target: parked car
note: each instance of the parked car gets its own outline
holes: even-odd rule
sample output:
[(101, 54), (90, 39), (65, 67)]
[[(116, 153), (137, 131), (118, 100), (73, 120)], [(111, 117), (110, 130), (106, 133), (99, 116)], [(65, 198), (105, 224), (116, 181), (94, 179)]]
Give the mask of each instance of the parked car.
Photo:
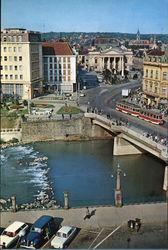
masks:
[(56, 235), (51, 242), (51, 246), (55, 248), (59, 248), (62, 249), (66, 247), (75, 236), (77, 232), (77, 228), (75, 227), (68, 226), (64, 226), (60, 228), (56, 234)]
[(26, 248), (40, 248), (40, 247), (44, 242), (46, 239), (50, 239), (57, 229), (53, 216), (43, 215), (35, 221), (35, 222), (32, 226), (28, 235), (25, 235), (25, 236), (21, 238), (21, 247)]
[(80, 97), (85, 97), (87, 95), (84, 93), (80, 93)]
[(3, 231), (0, 237), (0, 248), (5, 247), (5, 248), (9, 248), (15, 245), (20, 237), (25, 235), (29, 227), (28, 225), (22, 222), (16, 221), (15, 221)]

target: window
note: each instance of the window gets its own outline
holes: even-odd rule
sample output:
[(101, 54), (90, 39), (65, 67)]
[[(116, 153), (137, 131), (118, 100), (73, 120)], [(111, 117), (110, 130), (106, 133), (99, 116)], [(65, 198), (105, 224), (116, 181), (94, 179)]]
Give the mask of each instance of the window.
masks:
[(166, 95), (166, 87), (162, 87), (162, 95)]
[(57, 69), (57, 64), (54, 64), (54, 68)]
[(97, 59), (95, 59), (95, 63), (97, 63)]
[(50, 63), (52, 63), (52, 57), (50, 57)]
[(64, 56), (63, 58), (63, 62), (65, 63), (66, 62), (66, 58)]
[(156, 70), (156, 79), (158, 79), (158, 70)]
[(4, 52), (7, 52), (7, 47), (4, 47)]
[(10, 64), (9, 69), (12, 70), (12, 65), (11, 66)]
[(10, 75), (10, 79), (12, 80), (13, 79), (13, 75)]
[(21, 52), (22, 52), (22, 47), (18, 47), (18, 51)]
[(3, 41), (4, 40), (5, 43), (7, 41), (7, 39), (4, 35)]
[(64, 81), (66, 81), (66, 76), (63, 77)]
[(63, 70), (63, 75), (66, 75), (66, 70)]
[(8, 50), (10, 52), (12, 52), (12, 47), (9, 47)]
[(55, 57), (54, 60), (55, 63), (57, 63), (57, 57)]
[(55, 76), (55, 81), (57, 81), (57, 76)]
[(50, 69), (52, 69), (52, 64), (50, 64)]
[(14, 61), (17, 61), (17, 56), (14, 56)]
[(150, 83), (150, 91), (152, 91), (152, 83)]
[(70, 70), (68, 70), (68, 75), (70, 75)]
[(16, 42), (16, 36), (13, 36), (13, 41)]
[(154, 92), (157, 93), (158, 91), (158, 87), (155, 83), (155, 88)]
[(68, 63), (70, 63), (70, 57), (68, 57)]
[(3, 66), (1, 64), (0, 66), (0, 70), (3, 70)]
[(18, 36), (18, 42), (22, 42), (22, 36)]
[(71, 81), (71, 77), (69, 75), (68, 77), (68, 81)]
[(17, 70), (17, 66), (15, 64), (15, 70)]
[(70, 69), (70, 64), (68, 64), (68, 69)]
[(153, 78), (153, 70), (151, 70), (151, 78)]
[(5, 70), (8, 70), (8, 66), (6, 64), (5, 66)]
[(20, 79), (22, 80), (23, 79), (23, 75), (20, 75)]
[(59, 61), (61, 64), (61, 57), (59, 57)]
[(15, 80), (19, 79), (18, 78), (18, 75), (15, 75)]
[(14, 52), (16, 52), (16, 47), (13, 48)]
[(19, 61), (22, 61), (22, 56), (19, 56)]
[(7, 56), (4, 56), (4, 61), (7, 61)]
[(59, 75), (59, 81), (63, 80), (62, 79), (61, 75), (60, 77)]
[(65, 69), (66, 68), (66, 64), (63, 64), (63, 68)]
[(12, 61), (12, 56), (9, 56), (9, 61)]
[(5, 79), (7, 80), (8, 79), (8, 75), (5, 75)]
[(21, 70), (23, 70), (23, 66), (21, 64), (19, 67), (19, 70), (23, 71)]
[(163, 72), (163, 80), (167, 80), (167, 72)]
[(148, 69), (146, 69), (146, 77), (148, 77)]
[(8, 41), (11, 42), (12, 42), (12, 37), (10, 36), (8, 36)]

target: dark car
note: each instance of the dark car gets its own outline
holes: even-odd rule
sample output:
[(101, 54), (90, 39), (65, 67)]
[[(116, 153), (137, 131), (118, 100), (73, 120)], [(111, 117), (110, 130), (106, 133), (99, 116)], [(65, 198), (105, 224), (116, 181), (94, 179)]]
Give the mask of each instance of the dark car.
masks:
[(40, 247), (44, 242), (46, 239), (50, 239), (57, 229), (56, 225), (52, 216), (44, 215), (35, 221), (30, 230), (29, 234), (21, 238), (21, 247), (26, 248), (40, 248)]

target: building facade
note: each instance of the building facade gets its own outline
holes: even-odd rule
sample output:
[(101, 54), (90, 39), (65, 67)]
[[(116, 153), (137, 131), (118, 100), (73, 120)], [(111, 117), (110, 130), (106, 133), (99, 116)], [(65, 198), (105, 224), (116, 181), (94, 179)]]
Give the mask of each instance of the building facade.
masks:
[(143, 98), (144, 100), (147, 105), (155, 106), (155, 108), (159, 104), (164, 104), (168, 103), (168, 51), (164, 52), (156, 50), (152, 50), (144, 59), (143, 70), (143, 84), (142, 82)]
[(61, 94), (64, 93), (72, 93), (77, 90), (76, 89), (76, 56), (71, 48), (67, 42), (60, 42), (50, 43), (46, 42), (44, 43), (43, 44), (43, 60), (44, 80), (44, 84), (49, 87), (48, 88), (48, 89), (56, 91)]
[(124, 72), (125, 70), (129, 72), (131, 70), (132, 66), (132, 61), (133, 55), (132, 51), (128, 50), (124, 50), (117, 48), (110, 48), (110, 49), (102, 51), (97, 51), (89, 52), (85, 57), (85, 68), (89, 70), (87, 71), (93, 70), (98, 72), (102, 72), (106, 70), (107, 69), (111, 71), (112, 72), (121, 74), (122, 77), (124, 77)]
[(42, 80), (42, 53), (41, 34), (38, 32), (29, 31), (25, 29), (4, 29), (1, 33), (1, 90), (4, 95), (11, 95), (16, 98), (23, 99), (27, 100), (39, 95), (43, 92)]

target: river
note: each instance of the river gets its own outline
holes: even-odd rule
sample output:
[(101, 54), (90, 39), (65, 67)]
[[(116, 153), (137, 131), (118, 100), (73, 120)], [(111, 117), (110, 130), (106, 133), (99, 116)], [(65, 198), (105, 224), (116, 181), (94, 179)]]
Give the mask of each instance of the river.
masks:
[[(113, 141), (107, 140), (98, 140), (96, 141), (68, 142), (49, 142), (24, 145), (3, 149), (1, 152), (1, 198), (8, 199), (11, 195), (15, 194), (17, 198), (17, 204), (28, 203), (32, 202), (39, 194), (43, 190), (50, 186), (53, 189), (56, 202), (62, 206), (64, 202), (63, 192), (68, 190), (70, 206), (74, 207), (78, 206), (95, 205), (109, 205), (114, 204), (114, 190), (116, 182), (116, 174), (117, 164), (119, 163), (122, 170), (121, 177), (121, 183), (123, 191), (123, 200), (124, 204), (130, 204), (152, 202), (159, 202), (165, 200), (165, 194), (162, 189), (164, 174), (164, 165), (155, 158), (148, 155), (141, 155), (123, 156), (117, 157), (112, 155), (112, 149)], [(114, 178), (110, 177), (113, 173)]]

